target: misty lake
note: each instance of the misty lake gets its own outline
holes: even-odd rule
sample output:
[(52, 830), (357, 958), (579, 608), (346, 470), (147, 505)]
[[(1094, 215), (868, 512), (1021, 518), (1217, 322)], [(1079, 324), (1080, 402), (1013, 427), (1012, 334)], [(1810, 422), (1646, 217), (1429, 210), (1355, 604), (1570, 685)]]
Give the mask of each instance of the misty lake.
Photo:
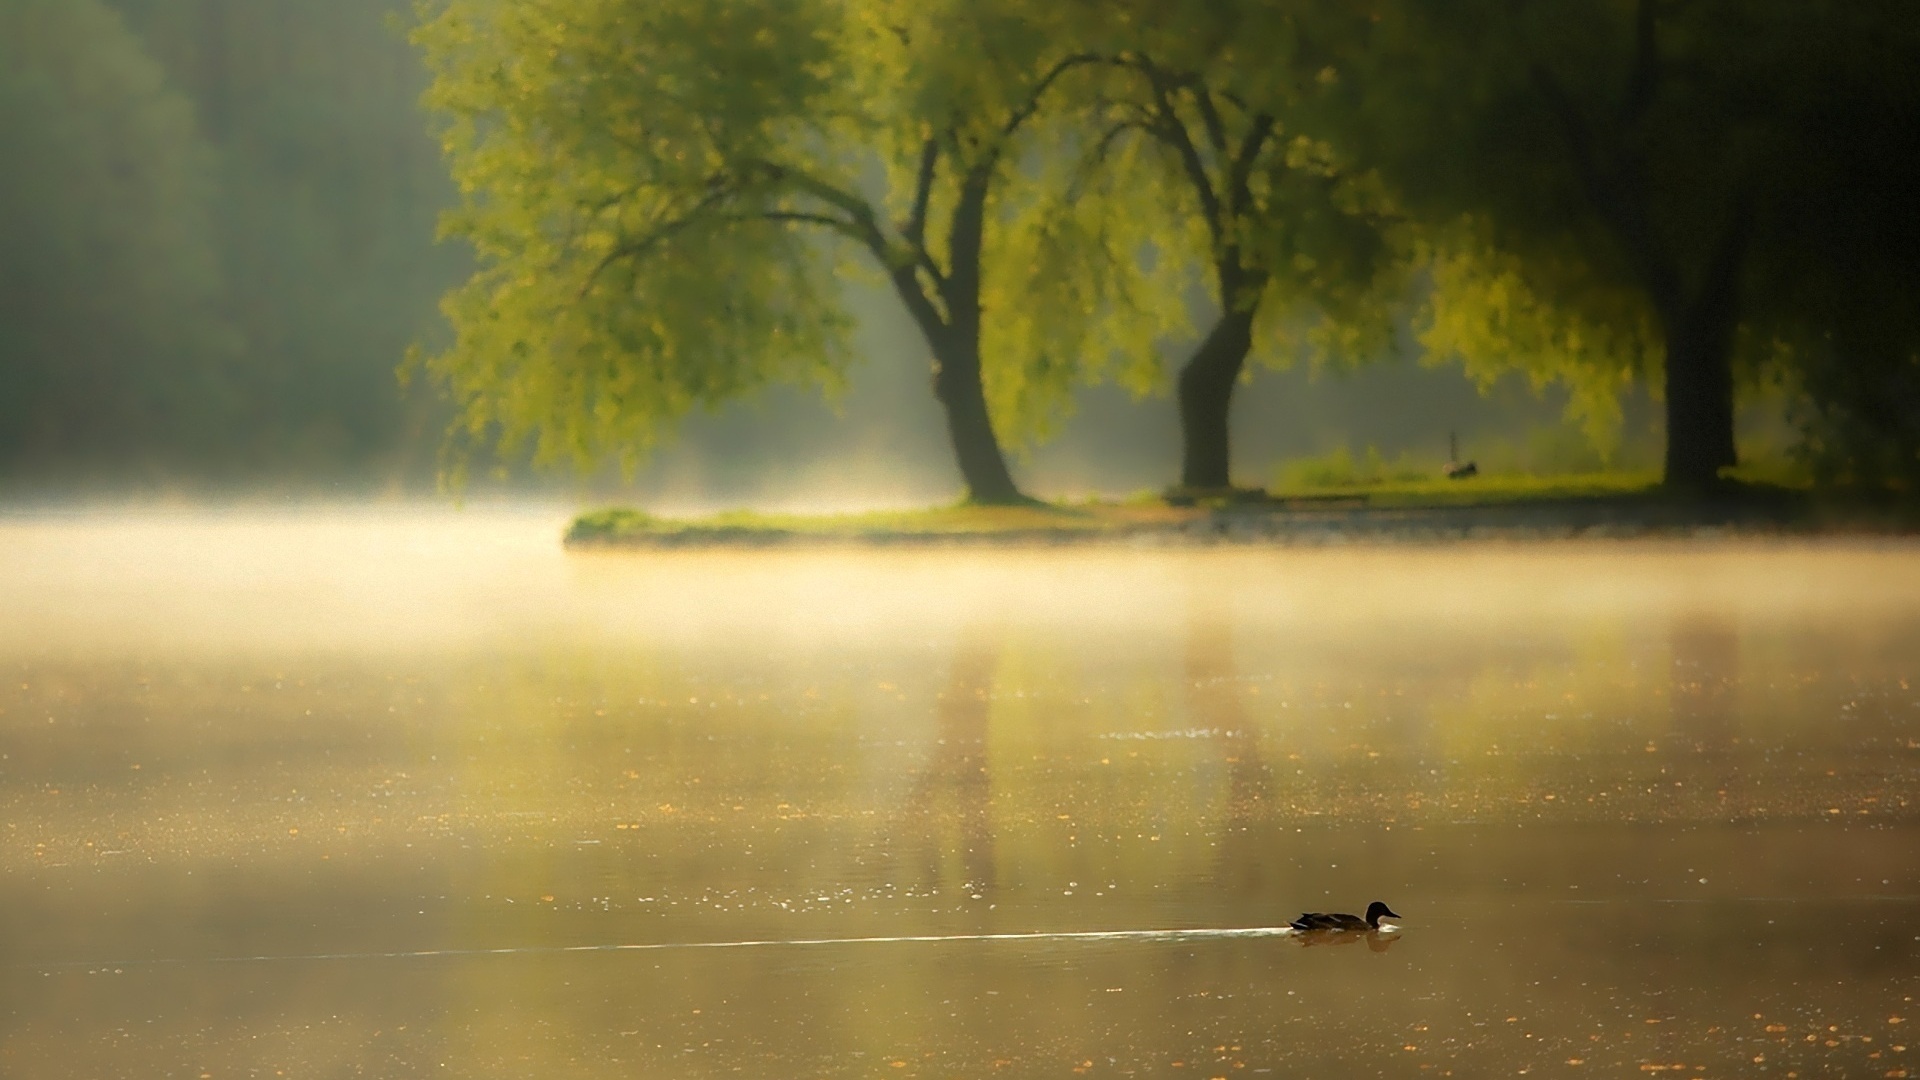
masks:
[[(476, 510), (14, 514), (0, 524), (0, 1075), (26, 1077), (774, 1077), (1670, 1075), (1903, 1076), (1920, 1065), (1920, 697), (1920, 545), (1905, 541), (1572, 542), (1352, 548), (565, 554), (559, 512)], [(1318, 941), (1280, 932), (1302, 910), (1361, 912), (1375, 898), (1398, 911), (1401, 933)]]

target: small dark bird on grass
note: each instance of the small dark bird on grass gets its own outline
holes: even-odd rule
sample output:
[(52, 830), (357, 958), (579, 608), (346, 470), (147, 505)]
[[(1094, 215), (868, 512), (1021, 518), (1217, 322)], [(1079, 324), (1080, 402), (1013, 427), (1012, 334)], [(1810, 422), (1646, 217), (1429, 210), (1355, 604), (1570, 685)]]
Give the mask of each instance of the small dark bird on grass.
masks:
[(1322, 931), (1378, 931), (1381, 917), (1401, 918), (1383, 902), (1375, 901), (1368, 906), (1365, 918), (1345, 913), (1304, 913), (1290, 924), (1292, 929), (1299, 932)]

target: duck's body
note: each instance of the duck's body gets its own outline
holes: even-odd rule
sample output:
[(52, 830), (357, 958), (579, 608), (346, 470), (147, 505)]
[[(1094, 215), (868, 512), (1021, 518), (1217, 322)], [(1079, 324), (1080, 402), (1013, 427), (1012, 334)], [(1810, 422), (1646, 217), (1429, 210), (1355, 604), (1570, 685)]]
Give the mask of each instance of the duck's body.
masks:
[(1364, 917), (1343, 913), (1304, 913), (1289, 925), (1297, 932), (1328, 931), (1362, 932), (1379, 930), (1381, 917), (1400, 918), (1384, 902), (1375, 901), (1370, 904)]

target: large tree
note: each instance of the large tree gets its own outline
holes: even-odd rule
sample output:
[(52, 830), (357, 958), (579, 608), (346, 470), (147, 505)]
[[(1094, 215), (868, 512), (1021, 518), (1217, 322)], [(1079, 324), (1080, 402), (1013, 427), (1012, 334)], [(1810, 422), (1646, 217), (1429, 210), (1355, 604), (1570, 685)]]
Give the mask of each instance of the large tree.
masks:
[[(1783, 356), (1781, 328), (1815, 319), (1812, 295), (1856, 275), (1830, 250), (1789, 243), (1823, 178), (1849, 183), (1834, 167), (1871, 135), (1856, 116), (1837, 130), (1817, 107), (1862, 59), (1876, 65), (1854, 107), (1871, 110), (1910, 75), (1912, 34), (1892, 3), (1756, 3), (1749, 0), (1601, 0), (1546, 6), (1516, 0), (1408, 1), (1379, 4), (1361, 75), (1353, 83), (1357, 151), (1391, 177), (1397, 197), (1424, 216), (1436, 241), (1436, 308), (1428, 341), (1487, 369), (1516, 365), (1602, 386), (1641, 370), (1660, 370), (1667, 422), (1666, 480), (1681, 489), (1709, 488), (1735, 459), (1734, 402), (1737, 378)], [(1900, 60), (1877, 41), (1888, 34), (1909, 44)]]
[[(1311, 121), (1341, 77), (1364, 22), (1339, 6), (1133, 0), (1118, 19), (1112, 4), (1095, 5), (1091, 15), (1105, 28), (1087, 33), (1103, 52), (1098, 82), (1081, 93), (1082, 171), (1108, 168), (1105, 196), (1123, 195), (1159, 225), (1152, 244), (1154, 257), (1191, 270), (1208, 292), (1214, 316), (1175, 380), (1182, 438), (1181, 487), (1201, 491), (1231, 488), (1230, 406), (1251, 354), (1281, 366), (1310, 351), (1351, 363), (1383, 354), (1390, 344), (1392, 301), (1397, 295), (1391, 219), (1377, 179), (1315, 133)], [(1125, 168), (1112, 168), (1115, 150), (1139, 143)]]
[(775, 381), (833, 383), (846, 368), (848, 321), (839, 278), (860, 266), (876, 271), (920, 327), (934, 360), (933, 384), (969, 498), (993, 504), (1020, 500), (989, 411), (984, 353), (1011, 373), (1031, 369), (1020, 354), (1061, 350), (1060, 323), (1035, 315), (1037, 300), (1012, 290), (1001, 248), (1016, 252), (1023, 204), (1001, 190), (1021, 175), (1022, 137), (1058, 80), (1085, 61), (1016, 4), (895, 0), (553, 0), (537, 4), (455, 0), (433, 6), (416, 36), (436, 77), (429, 100), (451, 120), (445, 141), (465, 200), (446, 230), (473, 243), (482, 267), (446, 304), (458, 340), (425, 366), (452, 391), (468, 438), (533, 444), (536, 458), (634, 462), (682, 414)]
[(1771, 347), (1797, 396), (1805, 437), (1801, 450), (1824, 480), (1920, 493), (1920, 262), (1920, 216), (1914, 205), (1920, 179), (1920, 25), (1905, 5), (1888, 0), (1865, 0), (1859, 3), (1811, 5), (1788, 12), (1795, 22), (1782, 37), (1792, 62), (1793, 81), (1781, 105), (1802, 137), (1776, 221), (1756, 238), (1749, 324)]

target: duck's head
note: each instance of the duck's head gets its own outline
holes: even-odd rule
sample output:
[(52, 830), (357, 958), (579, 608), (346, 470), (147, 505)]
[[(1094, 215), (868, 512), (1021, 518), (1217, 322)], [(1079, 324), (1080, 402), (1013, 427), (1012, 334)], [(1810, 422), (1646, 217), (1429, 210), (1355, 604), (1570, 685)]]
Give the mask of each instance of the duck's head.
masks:
[(1381, 917), (1401, 918), (1382, 901), (1373, 901), (1368, 907), (1365, 918), (1366, 922), (1371, 926), (1378, 927)]

